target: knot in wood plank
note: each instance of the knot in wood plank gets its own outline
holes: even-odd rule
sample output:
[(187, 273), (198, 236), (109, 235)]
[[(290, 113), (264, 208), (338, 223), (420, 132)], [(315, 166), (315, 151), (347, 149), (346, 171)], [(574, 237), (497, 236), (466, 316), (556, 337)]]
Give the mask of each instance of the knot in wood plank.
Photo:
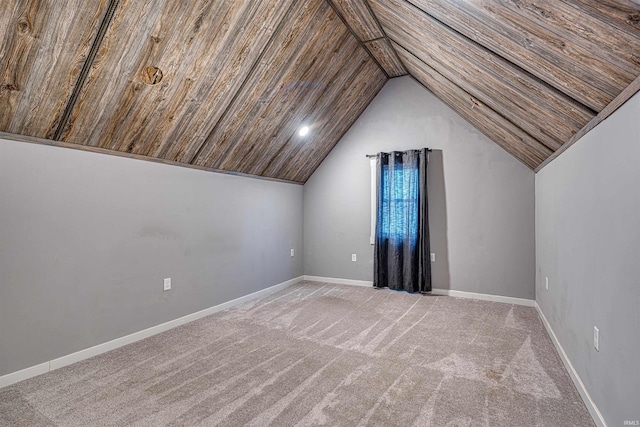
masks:
[(17, 22), (16, 27), (18, 34), (22, 36), (27, 35), (31, 32), (31, 24), (28, 18), (24, 16), (19, 18)]
[(145, 84), (150, 85), (156, 85), (162, 80), (163, 76), (163, 72), (157, 67), (153, 66), (149, 66), (144, 69), (142, 78)]

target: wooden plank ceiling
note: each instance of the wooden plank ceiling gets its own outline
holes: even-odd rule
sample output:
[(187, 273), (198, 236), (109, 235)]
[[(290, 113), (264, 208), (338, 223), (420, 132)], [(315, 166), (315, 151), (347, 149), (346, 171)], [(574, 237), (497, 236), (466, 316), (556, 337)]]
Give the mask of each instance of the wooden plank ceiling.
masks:
[[(580, 132), (640, 75), (640, 4), (630, 0), (377, 0), (193, 0), (188, 2), (115, 0), (4, 0), (0, 5), (0, 132), (45, 139), (89, 150), (114, 152), (158, 161), (304, 183), (384, 85), (388, 78), (410, 74), (488, 137), (534, 170)], [(297, 132), (304, 125), (311, 131), (304, 137)]]
[[(400, 60), (388, 61), (383, 57), (391, 48), (377, 50), (375, 59), (352, 34), (330, 4), (323, 0), (238, 1), (234, 0), (194, 0), (190, 2), (106, 0), (34, 0), (30, 1), (6, 0), (0, 3), (1, 131), (80, 145), (89, 149), (108, 150), (201, 167), (244, 173), (302, 183), (306, 180), (384, 85), (388, 77), (376, 61), (395, 65)], [(297, 134), (302, 125), (311, 129), (304, 139)]]
[(627, 0), (505, 0), (498, 2), (487, 0), (367, 0), (377, 20), (407, 69), (415, 78), (486, 135), (534, 170), (586, 125), (640, 75), (640, 4)]

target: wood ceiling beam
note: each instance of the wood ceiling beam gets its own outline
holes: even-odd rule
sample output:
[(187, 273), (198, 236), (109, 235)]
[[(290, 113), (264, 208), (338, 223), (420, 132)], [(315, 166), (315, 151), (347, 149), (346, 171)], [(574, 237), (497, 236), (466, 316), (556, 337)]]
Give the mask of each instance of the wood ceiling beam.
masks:
[(345, 23), (359, 41), (365, 42), (385, 37), (384, 31), (369, 7), (365, 0), (327, 0), (336, 12), (336, 13), (344, 18)]
[(365, 45), (370, 53), (373, 55), (386, 71), (387, 75), (391, 77), (396, 77), (408, 74), (407, 70), (395, 51), (392, 47), (388, 38), (384, 37), (382, 38), (365, 42)]
[(533, 170), (537, 173), (583, 137), (622, 106), (627, 101), (637, 93), (640, 92), (640, 75), (635, 80), (616, 97), (613, 101), (571, 138), (560, 148), (539, 165)]
[(372, 59), (386, 76), (387, 78), (391, 78), (391, 76), (383, 66), (381, 62), (379, 62), (377, 57), (371, 52), (364, 42), (360, 35), (356, 32), (343, 13), (339, 10), (334, 1), (330, 0), (326, 0), (327, 4), (333, 9), (336, 14), (341, 20), (345, 26), (348, 30), (358, 42), (361, 46), (369, 55)]
[[(395, 52), (392, 48), (383, 28), (366, 0), (326, 0), (363, 48), (379, 66), (388, 78), (398, 77), (407, 74), (406, 69)], [(380, 40), (386, 39), (386, 46)]]
[(366, 8), (375, 21), (378, 27), (382, 32), (386, 43), (383, 44), (382, 40), (370, 40), (366, 43), (371, 45), (371, 49), (374, 54), (384, 55), (387, 59), (388, 66), (391, 71), (392, 76), (396, 77), (408, 74), (408, 72), (394, 48), (380, 21), (374, 12), (369, 1), (367, 0), (361, 0)]

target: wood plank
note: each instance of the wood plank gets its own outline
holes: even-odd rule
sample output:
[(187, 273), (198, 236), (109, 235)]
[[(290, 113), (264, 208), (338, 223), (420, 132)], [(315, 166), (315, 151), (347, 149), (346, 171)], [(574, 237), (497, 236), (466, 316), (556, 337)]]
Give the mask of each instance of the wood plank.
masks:
[[(393, 41), (399, 44), (482, 103), (497, 111), (551, 149), (556, 149), (593, 117), (593, 113), (512, 64), (451, 30), (434, 19), (422, 13), (402, 0), (390, 0), (383, 3), (375, 0), (372, 5), (381, 22)], [(424, 43), (421, 34), (429, 34), (432, 39), (431, 43)]]
[(365, 43), (368, 49), (384, 69), (387, 74), (390, 78), (406, 75), (407, 71), (395, 52), (386, 38), (370, 41)]
[[(500, 21), (486, 11), (469, 2), (460, 2), (456, 0), (441, 0), (437, 2), (426, 0), (409, 1), (424, 12), (524, 69), (566, 94), (597, 112), (603, 109), (622, 89), (607, 79), (602, 70), (610, 68), (596, 60), (590, 54), (579, 49), (569, 40), (565, 41), (552, 37), (542, 38), (522, 27), (515, 27), (512, 22)], [(513, 19), (519, 22), (518, 17), (514, 15)]]
[(100, 0), (84, 2), (69, 0), (50, 1), (36, 0), (27, 1), (3, 0), (0, 5), (0, 131), (45, 138), (53, 135), (66, 105), (107, 6), (109, 0)]
[(400, 46), (394, 43), (394, 47), (410, 73), (422, 84), (477, 129), (508, 152), (532, 169), (538, 165), (553, 152), (545, 147), (521, 129), (488, 107), (475, 105), (470, 102), (471, 95), (466, 92)]
[(583, 11), (588, 14), (594, 17), (608, 25), (621, 31), (625, 31), (635, 37), (640, 37), (640, 1), (634, 0), (559, 0)]
[(65, 142), (23, 135), (8, 133), (0, 131), (0, 138), (5, 140), (44, 145), (107, 155), (132, 159), (191, 169), (203, 171), (244, 177), (298, 185), (302, 183), (289, 180), (285, 180), (269, 177), (250, 175), (232, 171), (228, 171), (205, 167), (158, 158), (151, 157), (96, 147)]
[[(619, 74), (612, 74), (607, 70), (601, 70), (610, 80), (618, 79), (616, 85), (623, 88), (640, 73), (640, 30), (634, 35), (622, 29), (611, 19), (606, 19), (602, 15), (587, 8), (582, 7), (580, 2), (567, 3), (556, 0), (506, 0), (501, 3), (502, 8), (494, 8), (496, 16), (504, 16), (504, 13), (498, 13), (504, 8), (519, 14), (530, 22), (529, 27), (541, 36), (550, 35), (556, 40), (569, 41), (590, 53), (613, 68), (619, 70)], [(635, 12), (640, 20), (640, 6), (635, 5)], [(487, 9), (487, 1), (482, 3)]]
[(309, 108), (306, 117), (312, 131), (303, 138), (295, 132), (281, 149), (263, 168), (254, 172), (264, 176), (281, 177), (287, 176), (288, 179), (306, 181), (325, 156), (357, 119), (362, 111), (376, 95), (386, 82), (386, 77), (361, 48), (353, 52), (352, 59), (339, 69), (336, 78), (319, 99)]
[[(281, 167), (277, 176), (296, 182), (306, 182), (321, 163), (365, 110), (386, 83), (387, 79), (371, 61), (366, 61), (363, 57), (363, 66), (358, 78), (353, 80), (351, 84), (342, 88), (342, 95), (333, 98), (333, 102), (326, 109), (320, 110), (321, 118), (317, 121), (324, 124), (319, 128), (316, 138), (322, 142), (318, 144), (302, 144), (300, 153), (294, 157), (298, 165), (302, 164), (306, 167)], [(349, 119), (344, 119), (338, 115), (341, 111)], [(335, 115), (326, 114), (327, 111), (338, 111)]]
[(535, 171), (537, 173), (548, 164), (559, 156), (593, 129), (612, 114), (627, 101), (637, 93), (640, 92), (640, 76), (638, 76), (630, 85), (621, 92), (619, 96), (615, 98), (612, 102), (563, 145), (560, 149), (556, 151), (536, 168)]
[(292, 14), (268, 48), (261, 62), (252, 74), (244, 90), (238, 95), (229, 114), (225, 116), (210, 136), (194, 163), (229, 170), (251, 171), (256, 163), (264, 161), (270, 151), (277, 150), (302, 124), (308, 107), (333, 83), (323, 74), (343, 65), (359, 45), (326, 2), (319, 0), (303, 2), (305, 8)]
[[(235, 154), (241, 154), (234, 160), (243, 162), (237, 166), (237, 170), (262, 175), (270, 163), (278, 159), (287, 163), (289, 168), (297, 167), (295, 159), (289, 156), (287, 147), (290, 140), (296, 136), (299, 129), (302, 125), (308, 125), (315, 134), (317, 124), (310, 115), (313, 110), (325, 97), (340, 96), (333, 93), (335, 87), (340, 85), (343, 79), (349, 76), (346, 69), (350, 66), (357, 51), (367, 54), (356, 42), (353, 38), (345, 33), (341, 46), (330, 55), (328, 50), (323, 54), (324, 58), (320, 58), (313, 46), (305, 46), (302, 52), (303, 63), (309, 61), (303, 68), (310, 67), (302, 75), (293, 67), (286, 72), (283, 78), (284, 87), (290, 87), (301, 82), (314, 82), (315, 90), (305, 88), (301, 91), (288, 91), (293, 93), (298, 92), (294, 98), (285, 102), (275, 100), (280, 96), (275, 96), (271, 104), (279, 103), (286, 112), (272, 111), (265, 116), (264, 123), (256, 125), (256, 131), (250, 141), (262, 141), (262, 143), (246, 144), (236, 144)], [(325, 45), (323, 39), (319, 38), (320, 44)], [(313, 143), (307, 138), (303, 138), (308, 143)], [(304, 163), (298, 167), (307, 167)]]
[(340, 13), (346, 22), (351, 28), (360, 41), (364, 42), (384, 37), (384, 35), (375, 18), (371, 12), (365, 0), (326, 0), (332, 3), (338, 13)]
[(630, 83), (640, 72), (640, 39), (629, 34), (615, 29), (582, 10), (570, 7), (556, 0), (502, 0), (498, 8), (493, 0), (473, 0), (473, 6), (484, 14), (497, 21), (517, 29), (534, 43), (544, 44), (546, 50), (565, 57), (577, 67), (586, 69), (590, 75), (605, 76), (604, 80), (616, 88), (616, 94)]
[[(289, 9), (292, 0), (277, 2), (236, 2), (229, 0), (197, 0), (177, 4), (160, 0), (151, 0), (146, 2), (126, 2), (117, 10), (85, 87), (71, 116), (69, 126), (62, 135), (65, 141), (151, 156), (156, 156), (180, 162), (190, 160), (217, 122), (250, 72), (281, 20)], [(163, 78), (157, 85), (146, 85), (142, 79), (144, 71), (149, 65), (162, 69)]]
[[(347, 37), (343, 46), (338, 51), (322, 60), (318, 60), (310, 70), (317, 76), (313, 79), (302, 78), (297, 81), (313, 81), (321, 86), (322, 90), (313, 91), (306, 91), (300, 94), (299, 101), (293, 101), (289, 106), (290, 115), (279, 115), (274, 121), (280, 122), (277, 133), (273, 132), (271, 138), (267, 138), (268, 143), (261, 144), (255, 149), (245, 153), (242, 167), (238, 169), (244, 172), (263, 175), (269, 166), (277, 162), (286, 163), (288, 169), (309, 167), (306, 163), (298, 164), (296, 159), (291, 153), (293, 141), (306, 144), (318, 144), (326, 142), (328, 136), (324, 135), (318, 140), (313, 138), (317, 131), (318, 123), (314, 116), (314, 111), (320, 106), (325, 105), (325, 100), (338, 98), (343, 95), (335, 90), (342, 86), (343, 81), (350, 79), (352, 75), (349, 71), (358, 61), (359, 55), (363, 55), (374, 64), (366, 51), (356, 44), (352, 37)], [(344, 112), (351, 107), (340, 101), (340, 106), (334, 110), (324, 112), (333, 117), (337, 114), (344, 113), (340, 120), (348, 120), (349, 115)], [(303, 138), (298, 136), (299, 128), (304, 125), (308, 126), (312, 133)], [(292, 70), (288, 74), (293, 77), (296, 71)], [(265, 134), (264, 130), (260, 130), (260, 134)], [(308, 58), (312, 55), (303, 55)], [(355, 78), (364, 78), (362, 75)], [(287, 78), (285, 81), (292, 81)]]

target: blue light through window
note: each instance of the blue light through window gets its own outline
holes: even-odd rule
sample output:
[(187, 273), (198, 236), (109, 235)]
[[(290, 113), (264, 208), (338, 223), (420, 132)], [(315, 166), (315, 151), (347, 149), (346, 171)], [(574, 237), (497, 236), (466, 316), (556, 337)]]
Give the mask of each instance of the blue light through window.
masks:
[(408, 240), (412, 248), (417, 245), (418, 237), (419, 195), (419, 176), (417, 168), (397, 163), (391, 172), (388, 165), (382, 165), (381, 172), (380, 192), (378, 212), (379, 218), (377, 230), (378, 239), (386, 240), (393, 245), (401, 245)]

